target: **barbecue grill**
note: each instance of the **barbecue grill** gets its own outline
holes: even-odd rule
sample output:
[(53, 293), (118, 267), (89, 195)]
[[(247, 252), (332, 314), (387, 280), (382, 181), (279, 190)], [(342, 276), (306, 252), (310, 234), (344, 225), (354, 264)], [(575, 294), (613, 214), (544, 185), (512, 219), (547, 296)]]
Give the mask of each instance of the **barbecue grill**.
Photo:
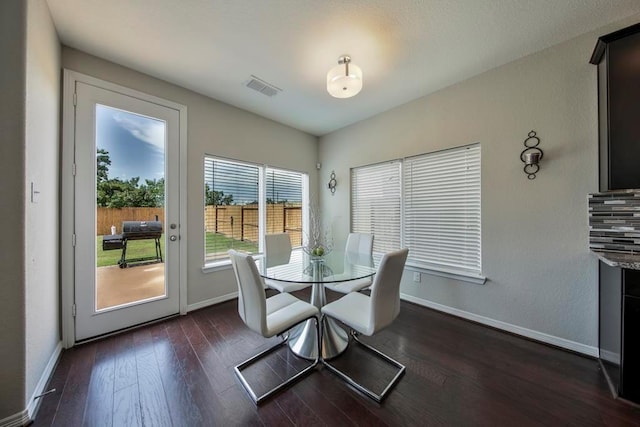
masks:
[[(163, 262), (160, 243), (160, 239), (162, 235), (162, 223), (158, 221), (123, 221), (122, 226), (122, 234), (103, 237), (103, 250), (109, 250), (122, 249), (121, 257), (118, 263), (120, 268), (144, 263), (155, 262)], [(127, 242), (133, 240), (155, 240), (155, 256), (127, 259), (126, 255), (127, 251)]]

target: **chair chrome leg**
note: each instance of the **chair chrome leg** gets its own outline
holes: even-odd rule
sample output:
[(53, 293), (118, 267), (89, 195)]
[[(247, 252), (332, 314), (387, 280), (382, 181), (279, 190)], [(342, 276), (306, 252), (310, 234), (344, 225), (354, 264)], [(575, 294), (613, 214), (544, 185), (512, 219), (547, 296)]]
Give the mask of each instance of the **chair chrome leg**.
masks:
[(406, 371), (406, 367), (397, 361), (369, 345), (359, 340), (357, 336), (357, 332), (352, 330), (350, 334), (354, 341), (363, 347), (384, 360), (396, 367), (398, 371), (382, 392), (378, 394), (358, 383), (349, 376), (335, 367), (325, 360), (323, 360), (323, 364), (330, 370), (357, 390), (361, 392), (379, 403), (381, 403), (394, 386), (397, 384)]
[[(282, 346), (287, 344), (288, 338), (288, 334), (282, 341), (271, 347), (250, 358), (238, 365), (234, 367), (234, 371), (241, 383), (256, 405), (260, 405), (264, 400), (298, 380), (303, 376), (311, 372), (316, 367), (320, 360), (319, 356), (308, 366), (283, 382), (269, 390), (260, 396), (257, 396), (255, 392), (249, 384), (245, 377), (243, 376), (241, 371), (276, 350)], [(306, 321), (314, 318), (318, 337), (320, 334), (320, 324), (318, 318), (315, 316), (311, 316), (292, 326), (293, 327)]]

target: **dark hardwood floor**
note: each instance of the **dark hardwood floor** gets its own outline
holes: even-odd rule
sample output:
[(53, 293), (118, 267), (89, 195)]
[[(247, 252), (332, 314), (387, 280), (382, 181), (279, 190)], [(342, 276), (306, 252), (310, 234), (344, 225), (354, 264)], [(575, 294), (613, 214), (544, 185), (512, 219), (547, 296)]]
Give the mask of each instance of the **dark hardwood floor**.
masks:
[[(64, 351), (48, 387), (58, 390), (44, 397), (34, 426), (90, 426), (311, 425), (421, 426), (430, 425), (502, 425), (506, 426), (553, 425), (595, 426), (604, 425), (640, 425), (640, 409), (612, 398), (597, 361), (404, 302), (399, 317), (392, 326), (373, 337), (363, 339), (407, 366), (406, 374), (384, 402), (378, 404), (359, 394), (323, 367), (256, 408), (234, 375), (231, 367), (275, 342), (276, 338), (266, 340), (246, 328), (237, 314), (235, 300)], [(376, 388), (391, 373), (358, 347), (351, 347), (334, 362)], [(266, 387), (302, 364), (284, 348), (247, 373), (257, 388)]]

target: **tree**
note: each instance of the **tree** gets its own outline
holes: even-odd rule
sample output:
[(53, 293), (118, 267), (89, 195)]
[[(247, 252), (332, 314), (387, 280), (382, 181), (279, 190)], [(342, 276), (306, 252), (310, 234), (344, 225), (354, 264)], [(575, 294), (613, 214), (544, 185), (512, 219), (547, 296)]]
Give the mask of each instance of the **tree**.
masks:
[(233, 195), (229, 194), (230, 195), (225, 195), (223, 191), (217, 191), (210, 188), (208, 184), (205, 184), (205, 204), (208, 205), (218, 206), (221, 205), (231, 205), (233, 202)]
[(109, 179), (108, 174), (108, 167), (111, 163), (108, 152), (103, 149), (98, 149), (96, 158), (97, 162), (97, 205), (101, 207), (119, 208), (126, 207), (160, 207), (164, 206), (165, 187), (165, 182), (164, 178), (151, 180), (147, 179), (143, 185), (139, 183), (140, 178), (136, 177), (132, 178), (127, 181), (116, 178)]
[(108, 166), (111, 165), (111, 162), (108, 151), (102, 149), (98, 149), (96, 158), (97, 162), (97, 182), (99, 183), (108, 180)]
[(281, 200), (273, 199), (268, 197), (266, 200), (266, 203), (269, 204), (285, 204), (285, 206), (288, 202), (288, 200), (286, 199)]

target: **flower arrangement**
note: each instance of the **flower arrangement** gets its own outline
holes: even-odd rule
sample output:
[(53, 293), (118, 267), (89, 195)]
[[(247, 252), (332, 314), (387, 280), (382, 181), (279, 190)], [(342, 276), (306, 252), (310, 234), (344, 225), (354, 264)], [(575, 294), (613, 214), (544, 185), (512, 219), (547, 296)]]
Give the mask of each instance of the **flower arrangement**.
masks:
[(306, 234), (306, 241), (303, 247), (304, 252), (313, 258), (321, 258), (329, 254), (333, 248), (333, 243), (329, 232), (322, 227), (321, 216), (318, 210), (312, 206), (309, 207), (309, 230)]

